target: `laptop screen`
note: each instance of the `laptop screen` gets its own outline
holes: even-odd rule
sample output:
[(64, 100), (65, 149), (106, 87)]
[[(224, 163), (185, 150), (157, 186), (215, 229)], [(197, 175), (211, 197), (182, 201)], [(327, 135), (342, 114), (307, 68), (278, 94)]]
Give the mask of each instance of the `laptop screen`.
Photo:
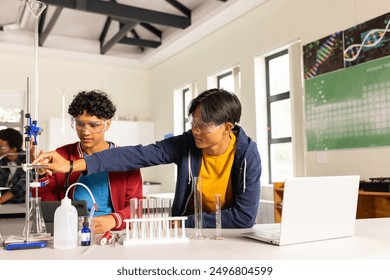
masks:
[(281, 225), (281, 243), (296, 243), (350, 236), (354, 233), (359, 185), (360, 176), (354, 175), (349, 176), (300, 177), (286, 179), (284, 188), (282, 218)]

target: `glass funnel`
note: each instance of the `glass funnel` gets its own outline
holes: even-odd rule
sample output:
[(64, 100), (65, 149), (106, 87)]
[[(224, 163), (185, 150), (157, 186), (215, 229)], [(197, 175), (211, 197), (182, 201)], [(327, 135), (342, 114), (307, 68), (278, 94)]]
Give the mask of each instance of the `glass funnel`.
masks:
[(33, 16), (37, 19), (38, 19), (41, 14), (46, 7), (46, 4), (40, 1), (35, 1), (31, 0), (26, 3), (26, 4), (30, 11)]

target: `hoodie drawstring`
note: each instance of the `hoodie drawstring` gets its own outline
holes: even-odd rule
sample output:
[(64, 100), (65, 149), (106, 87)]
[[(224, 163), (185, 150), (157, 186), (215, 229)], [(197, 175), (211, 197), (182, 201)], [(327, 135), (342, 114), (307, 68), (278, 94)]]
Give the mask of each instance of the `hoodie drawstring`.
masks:
[(191, 153), (189, 150), (188, 155), (188, 184), (190, 184), (192, 176), (191, 163)]
[(247, 166), (246, 159), (244, 159), (244, 167), (243, 182), (243, 193), (246, 192), (246, 170)]

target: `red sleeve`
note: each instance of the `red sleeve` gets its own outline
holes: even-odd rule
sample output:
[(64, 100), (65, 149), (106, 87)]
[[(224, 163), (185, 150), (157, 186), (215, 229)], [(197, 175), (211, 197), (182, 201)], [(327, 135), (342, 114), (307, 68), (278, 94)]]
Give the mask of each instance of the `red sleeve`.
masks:
[[(44, 182), (48, 183), (45, 186), (37, 188), (37, 190), (34, 188), (30, 190), (33, 197), (37, 197), (37, 192), (42, 201), (53, 201), (62, 199), (65, 194), (64, 182), (65, 183), (66, 174), (59, 173), (55, 173), (52, 175), (47, 175), (39, 179), (40, 182)], [(55, 151), (63, 157), (67, 159), (76, 157), (77, 160), (76, 152), (77, 142), (76, 143), (70, 144), (57, 148)], [(76, 181), (80, 173), (74, 172), (70, 179), (70, 184)]]
[(133, 170), (126, 172), (126, 187), (123, 204), (123, 209), (119, 209), (115, 211), (112, 215), (116, 221), (116, 225), (114, 230), (123, 229), (125, 226), (124, 219), (130, 219), (130, 199), (135, 198), (142, 199), (142, 186), (143, 188), (141, 172), (138, 168), (137, 170)]

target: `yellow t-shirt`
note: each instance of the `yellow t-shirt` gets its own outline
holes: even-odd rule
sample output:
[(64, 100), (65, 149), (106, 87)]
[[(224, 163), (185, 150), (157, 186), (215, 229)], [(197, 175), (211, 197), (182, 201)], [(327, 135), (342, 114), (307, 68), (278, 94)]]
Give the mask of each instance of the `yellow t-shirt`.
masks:
[(217, 156), (210, 156), (203, 151), (202, 162), (199, 175), (202, 179), (202, 210), (205, 212), (215, 212), (215, 194), (221, 194), (220, 200), (222, 209), (231, 205), (232, 200), (231, 177), (231, 170), (235, 154), (236, 140), (236, 136), (232, 133), (230, 134), (231, 140), (230, 145), (224, 154)]

